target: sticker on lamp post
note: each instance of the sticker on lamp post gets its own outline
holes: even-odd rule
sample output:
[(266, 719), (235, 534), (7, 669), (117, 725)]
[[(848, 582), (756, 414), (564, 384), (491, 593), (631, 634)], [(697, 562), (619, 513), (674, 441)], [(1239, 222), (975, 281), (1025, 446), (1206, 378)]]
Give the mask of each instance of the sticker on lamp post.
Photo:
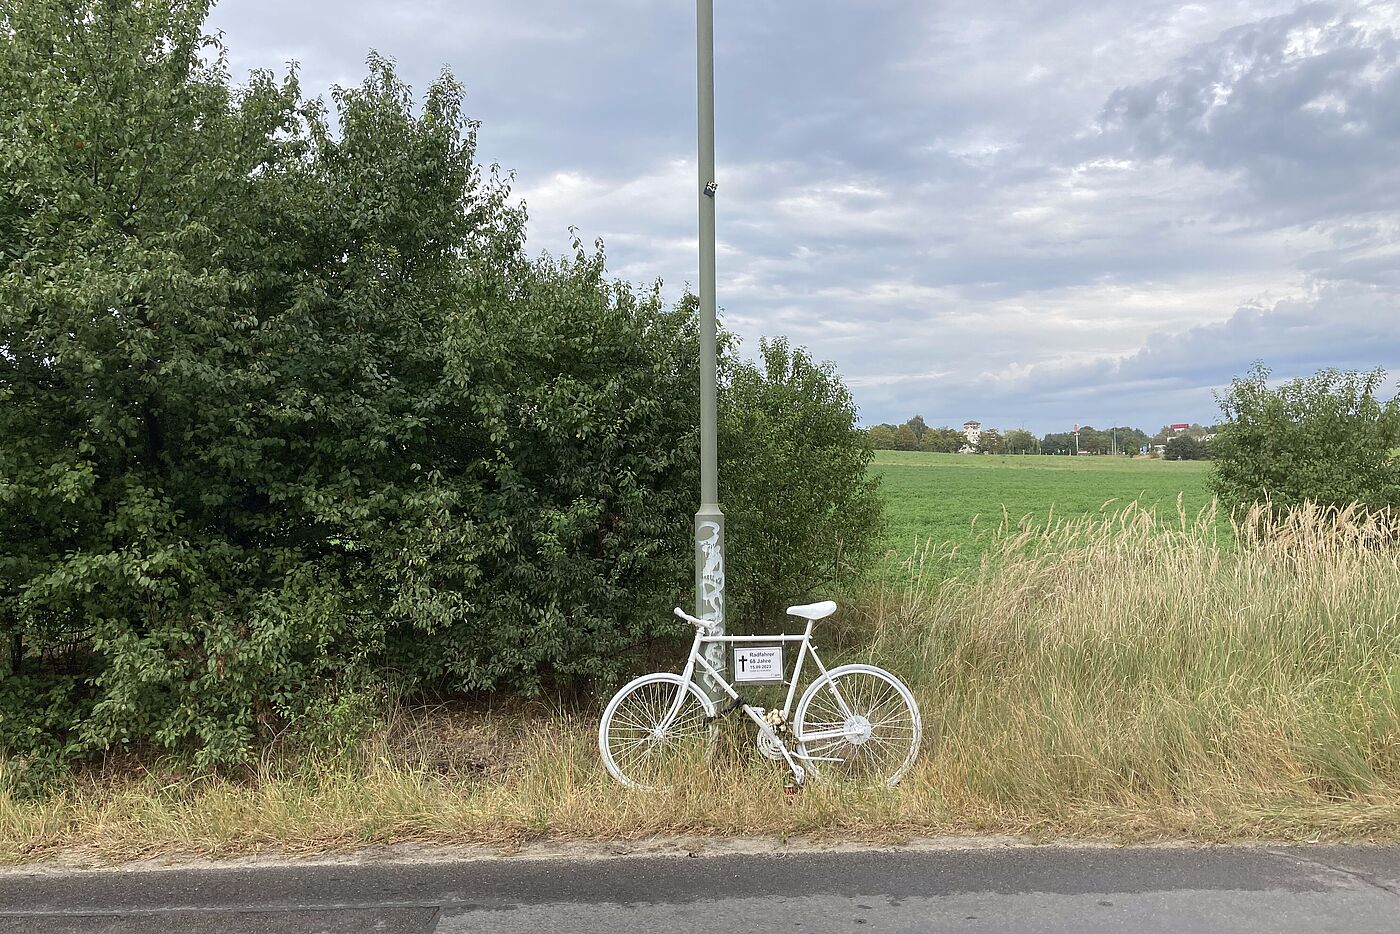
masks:
[(754, 683), (783, 683), (783, 646), (736, 647), (734, 649), (734, 655), (732, 672), (735, 682)]

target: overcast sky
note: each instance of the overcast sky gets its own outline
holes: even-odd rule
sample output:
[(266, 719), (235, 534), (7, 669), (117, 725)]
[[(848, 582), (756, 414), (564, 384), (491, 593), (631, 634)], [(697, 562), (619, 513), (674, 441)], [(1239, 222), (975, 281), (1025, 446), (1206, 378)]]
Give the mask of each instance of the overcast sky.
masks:
[[(1215, 420), (1212, 392), (1259, 358), (1284, 377), (1330, 366), (1400, 370), (1400, 3), (1102, 0), (716, 0), (719, 298), (724, 322), (754, 350), (761, 335), (785, 334), (839, 367), (869, 424), (922, 414), (930, 424), (983, 423), (1046, 432), (1080, 424), (1133, 424), (1152, 432), (1166, 422)], [(418, 92), (446, 65), (467, 87), (467, 111), (482, 122), (479, 155), (517, 173), (515, 190), (529, 207), (531, 248), (563, 252), (573, 224), (585, 240), (604, 239), (614, 274), (643, 284), (661, 277), (671, 297), (696, 280), (694, 10), (689, 0), (222, 0), (211, 25), (225, 31), (234, 73), (298, 61), (308, 93), (360, 81), (369, 48), (394, 59)]]

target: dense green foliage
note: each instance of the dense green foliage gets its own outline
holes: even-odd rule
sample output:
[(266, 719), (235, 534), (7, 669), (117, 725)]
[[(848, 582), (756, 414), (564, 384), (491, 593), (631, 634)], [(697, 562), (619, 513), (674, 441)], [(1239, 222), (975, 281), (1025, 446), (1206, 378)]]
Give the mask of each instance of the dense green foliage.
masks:
[(888, 425), (880, 424), (867, 429), (867, 440), (873, 450), (896, 450), (897, 439), (895, 430)]
[(965, 433), (961, 430), (949, 427), (932, 428), (925, 432), (921, 439), (919, 450), (940, 453), (956, 453), (968, 444)]
[(1041, 452), (1041, 442), (1030, 432), (1023, 429), (1014, 429), (1006, 433), (1004, 444), (1006, 449), (1004, 453), (1013, 454), (1037, 454)]
[(1008, 454), (1005, 438), (998, 429), (992, 428), (985, 428), (979, 434), (976, 449), (977, 454)]
[(1307, 501), (1324, 506), (1345, 507), (1355, 502), (1369, 508), (1400, 507), (1400, 460), (1394, 453), (1400, 445), (1400, 398), (1381, 399), (1386, 373), (1324, 370), (1309, 378), (1289, 380), (1271, 389), (1268, 369), (1257, 365), (1248, 375), (1233, 380), (1231, 389), (1219, 399), (1226, 421), (1211, 443), (1216, 463), (1210, 484), (1224, 502), (1243, 506), (1266, 501), (1281, 510)]
[[(17, 719), (52, 716), (21, 725), (22, 734), (75, 752), (146, 734), (171, 745), (193, 734), (217, 757), (244, 744), (256, 718), (285, 703), (325, 665), (316, 647), (351, 635), (360, 621), (337, 611), (337, 574), (359, 557), (323, 553), (326, 539), (367, 518), (374, 507), (342, 493), (355, 485), (358, 450), (377, 443), (379, 412), (358, 404), (358, 383), (374, 375), (318, 335), (324, 310), (343, 309), (353, 326), (393, 310), (394, 294), (380, 294), (372, 264), (391, 248), (376, 228), (350, 232), (332, 217), (338, 202), (324, 196), (333, 184), (351, 184), (353, 168), (330, 152), (314, 111), (300, 107), (295, 81), (256, 75), (242, 94), (232, 93), (218, 52), (201, 36), (198, 6), (94, 4), (72, 12), (59, 3), (8, 6), (0, 48), (0, 95), (6, 253), (0, 275), (0, 380), (4, 535), (0, 563), (1, 624), (10, 638), (9, 674), (0, 684), (6, 738), (14, 737)], [(347, 419), (354, 423), (327, 437), (315, 429)], [(34, 696), (59, 697), (67, 704), (33, 704)]]
[[(460, 87), (444, 74), (418, 107), (389, 64), (372, 55), (363, 84), (333, 93), (334, 119), (289, 78), (259, 72), (235, 89), (219, 44), (201, 33), (207, 3), (36, 0), (0, 6), (0, 546), (0, 746), (52, 764), (126, 743), (147, 742), (213, 763), (244, 758), (262, 736), (335, 691), (390, 672), (412, 689), (537, 691), (549, 683), (607, 681), (625, 670), (628, 649), (675, 629), (665, 610), (689, 589), (697, 471), (698, 334), (693, 301), (667, 310), (655, 289), (643, 292), (607, 280), (601, 251), (533, 261), (523, 251), (525, 217), (501, 180), (475, 167), (475, 125), (462, 116)], [(732, 425), (723, 493), (735, 502), (730, 541), (766, 549), (736, 563), (735, 605), (761, 607), (779, 586), (820, 585), (869, 542), (879, 507), (862, 475), (868, 452), (837, 376), (777, 342), (759, 369), (727, 359), (723, 407)], [(771, 509), (777, 486), (806, 510)], [(757, 440), (742, 433), (759, 424), (776, 433)]]
[(1211, 444), (1189, 434), (1182, 434), (1168, 440), (1164, 447), (1164, 459), (1177, 461), (1186, 460), (1210, 460), (1213, 454)]
[(791, 348), (785, 339), (763, 341), (758, 364), (739, 362), (731, 370), (721, 408), (721, 458), (744, 472), (729, 485), (724, 505), (729, 533), (727, 580), (735, 595), (729, 604), (732, 616), (772, 617), (785, 606), (819, 594), (822, 585), (848, 577), (866, 566), (880, 543), (883, 529), (877, 481), (866, 473), (872, 456), (863, 432), (856, 428), (856, 408), (849, 392), (830, 365), (817, 365), (805, 351)]

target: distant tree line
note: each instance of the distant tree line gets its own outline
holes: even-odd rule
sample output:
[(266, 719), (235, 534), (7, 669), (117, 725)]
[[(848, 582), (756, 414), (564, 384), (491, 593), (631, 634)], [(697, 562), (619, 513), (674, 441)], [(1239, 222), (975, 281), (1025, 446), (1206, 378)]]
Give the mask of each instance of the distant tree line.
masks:
[[(1150, 452), (1157, 445), (1168, 445), (1167, 457), (1171, 459), (1201, 459), (1209, 455), (1207, 441), (1213, 430), (1194, 424), (1183, 433), (1165, 426), (1153, 437), (1139, 429), (1122, 425), (1100, 430), (1087, 425), (1080, 429), (1077, 447), (1074, 432), (1049, 433), (1040, 438), (1025, 429), (1014, 429), (1003, 432), (995, 428), (981, 428), (974, 445), (962, 429), (950, 427), (930, 427), (921, 416), (916, 415), (900, 426), (883, 422), (866, 429), (872, 449), (955, 453), (1072, 455), (1076, 453), (1098, 455), (1139, 454), (1145, 446)], [(1171, 448), (1171, 443), (1189, 435), (1193, 441), (1184, 447)]]
[[(1210, 489), (1229, 508), (1246, 508), (1263, 503), (1277, 514), (1307, 504), (1337, 509), (1400, 510), (1400, 400), (1384, 369), (1361, 371), (1326, 368), (1309, 377), (1277, 381), (1261, 362), (1217, 396), (1222, 418), (1216, 425), (1165, 426), (1152, 437), (1132, 427), (1080, 428), (1077, 451), (1090, 454), (1137, 453), (1145, 447), (1169, 460), (1211, 460)], [(917, 415), (902, 425), (880, 424), (865, 430), (872, 449), (1062, 455), (1076, 452), (1074, 432), (1049, 433), (1038, 439), (1025, 430), (982, 429), (974, 447), (964, 431), (947, 427), (931, 428)]]
[(1106, 455), (1122, 454), (1133, 455), (1140, 453), (1143, 447), (1151, 444), (1151, 438), (1140, 429), (1124, 426), (1115, 426), (1108, 429), (1099, 429), (1086, 425), (1080, 429), (1077, 447), (1074, 432), (1049, 433), (1041, 439), (1041, 454), (1083, 454)]
[(921, 416), (915, 416), (902, 425), (881, 424), (868, 428), (867, 433), (872, 448), (878, 450), (898, 450), (955, 453), (966, 451), (1000, 454), (1013, 453), (1038, 453), (1039, 442), (1029, 431), (1017, 430), (1003, 434), (995, 429), (982, 429), (976, 445), (971, 445), (964, 430), (950, 427), (929, 427)]
[(1212, 460), (1212, 441), (1219, 427), (1192, 423), (1185, 430), (1166, 426), (1152, 436), (1137, 428), (1122, 425), (1100, 430), (1088, 425), (1079, 428), (1077, 444), (1074, 432), (1053, 432), (1039, 438), (1022, 428), (1002, 432), (994, 428), (981, 428), (974, 445), (963, 430), (951, 427), (931, 427), (918, 414), (901, 425), (882, 423), (866, 429), (872, 449), (950, 453), (1080, 455), (1136, 455), (1144, 451), (1164, 456), (1168, 460)]

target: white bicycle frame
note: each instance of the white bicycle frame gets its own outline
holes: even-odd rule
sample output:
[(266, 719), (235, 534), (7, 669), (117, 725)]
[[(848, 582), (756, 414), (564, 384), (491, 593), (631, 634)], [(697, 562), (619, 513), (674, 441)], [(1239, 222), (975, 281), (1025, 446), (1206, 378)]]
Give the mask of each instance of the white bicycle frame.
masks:
[[(798, 750), (808, 743), (857, 735), (858, 730), (836, 729), (819, 730), (800, 735), (791, 726), (795, 749), (790, 749), (764, 718), (765, 709), (755, 707), (744, 700), (735, 688), (704, 656), (703, 647), (714, 644), (774, 643), (801, 643), (782, 710), (785, 721), (789, 721), (806, 657), (810, 655), (823, 677), (829, 674), (810, 640), (815, 621), (809, 620), (802, 635), (788, 634), (740, 636), (721, 636), (707, 635), (708, 623), (676, 609), (674, 614), (697, 627), (687, 663), (681, 674), (683, 682), (669, 711), (657, 728), (657, 733), (664, 733), (680, 710), (698, 667), (734, 701), (738, 701), (742, 710), (782, 753), (798, 784), (805, 782), (805, 769), (795, 760), (820, 761), (841, 761), (839, 757), (809, 755)], [(831, 681), (832, 692), (843, 713), (849, 719), (855, 715), (842, 695), (835, 681)]]

